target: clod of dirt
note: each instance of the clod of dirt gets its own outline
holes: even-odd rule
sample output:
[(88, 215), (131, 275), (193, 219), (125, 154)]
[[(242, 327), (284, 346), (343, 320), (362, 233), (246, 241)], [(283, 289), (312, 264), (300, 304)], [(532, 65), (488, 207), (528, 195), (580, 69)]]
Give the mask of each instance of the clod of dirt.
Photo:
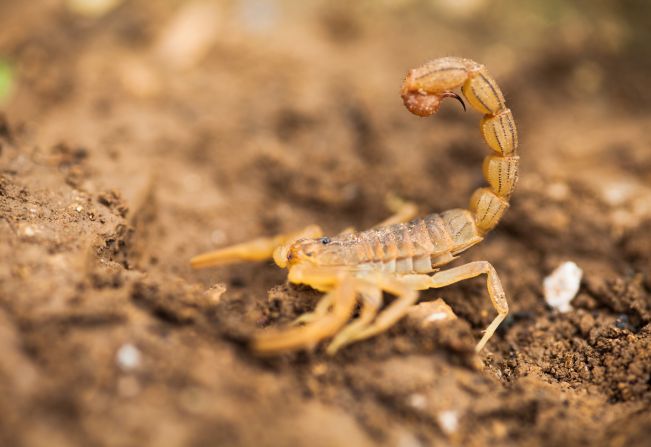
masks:
[(458, 319), (451, 307), (440, 298), (433, 301), (425, 301), (413, 306), (409, 311), (406, 317), (412, 324), (424, 328), (432, 324), (435, 324)]
[(126, 217), (129, 209), (128, 206), (122, 197), (120, 192), (115, 190), (110, 190), (108, 191), (100, 192), (97, 197), (98, 202), (103, 205), (107, 207), (117, 215), (121, 217)]

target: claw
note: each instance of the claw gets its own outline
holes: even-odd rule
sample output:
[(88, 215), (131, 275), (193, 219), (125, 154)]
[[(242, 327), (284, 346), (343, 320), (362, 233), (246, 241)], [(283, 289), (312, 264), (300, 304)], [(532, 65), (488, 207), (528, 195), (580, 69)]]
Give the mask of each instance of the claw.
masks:
[(457, 99), (461, 104), (465, 113), (466, 110), (466, 107), (464, 102), (460, 95), (456, 94), (458, 93), (450, 92), (445, 92), (440, 95), (442, 99), (443, 98), (451, 97)]

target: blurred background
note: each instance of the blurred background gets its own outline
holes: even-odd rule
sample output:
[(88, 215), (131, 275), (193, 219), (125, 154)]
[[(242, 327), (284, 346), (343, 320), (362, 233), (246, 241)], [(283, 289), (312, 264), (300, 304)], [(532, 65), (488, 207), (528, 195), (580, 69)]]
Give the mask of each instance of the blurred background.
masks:
[[(413, 61), (442, 54), (463, 54), (489, 65), (498, 77), (507, 76), (524, 67), (538, 67), (535, 74), (562, 89), (567, 83), (592, 95), (600, 92), (630, 99), (644, 97), (646, 90), (634, 79), (642, 79), (649, 68), (649, 5), (641, 0), (584, 1), (392, 0), (347, 2), (255, 0), (229, 1), (163, 1), (154, 3), (123, 0), (39, 0), (28, 3), (6, 0), (0, 5), (4, 27), (1, 35), (0, 96), (2, 103), (16, 105), (26, 101), (27, 90), (62, 100), (69, 96), (79, 80), (65, 75), (80, 64), (88, 63), (87, 69), (103, 68), (102, 75), (96, 72), (94, 88), (112, 76), (122, 81), (113, 88), (151, 98), (172, 85), (187, 84), (188, 72), (210, 70), (216, 76), (244, 63), (244, 53), (259, 52), (269, 58), (282, 54), (328, 74), (345, 77), (348, 72), (370, 63), (368, 82), (376, 81), (390, 67), (412, 66)], [(175, 84), (166, 77), (185, 71), (186, 81)], [(89, 59), (91, 53), (106, 64), (95, 67)]]
[[(568, 101), (606, 99), (646, 109), (650, 96), (642, 81), (649, 74), (649, 3), (641, 0), (584, 1), (392, 0), (347, 2), (262, 0), (220, 1), (162, 1), (153, 3), (125, 0), (41, 0), (26, 2), (6, 0), (0, 5), (3, 25), (0, 37), (0, 104), (18, 114), (48, 113), (55, 103), (59, 108), (83, 93), (101, 95), (108, 103), (125, 99), (151, 101), (177, 92), (190, 95), (200, 91), (205, 101), (214, 103), (208, 111), (193, 97), (183, 105), (198, 114), (233, 105), (230, 97), (214, 98), (215, 84), (223, 83), (233, 91), (239, 86), (228, 74), (240, 70), (269, 80), (264, 89), (279, 88), (278, 96), (288, 95), (290, 86), (274, 79), (271, 63), (286, 63), (283, 78), (325, 76), (348, 93), (369, 90), (354, 83), (372, 86), (396, 80), (407, 68), (434, 56), (458, 54), (484, 62), (497, 77), (515, 83), (513, 90), (536, 83), (546, 96), (565, 95)], [(246, 99), (255, 105), (255, 91)], [(363, 80), (352, 74), (367, 72)]]
[[(185, 166), (178, 178), (164, 180), (176, 197), (195, 196), (215, 184), (234, 200), (251, 200), (258, 191), (257, 208), (271, 207), (263, 190), (285, 183), (280, 202), (292, 194), (302, 201), (358, 207), (373, 193), (356, 182), (366, 165), (382, 166), (381, 160), (399, 157), (408, 164), (394, 177), (382, 174), (377, 185), (380, 195), (393, 188), (438, 209), (457, 203), (458, 198), (439, 194), (438, 202), (421, 196), (404, 181), (406, 171), (418, 178), (442, 177), (445, 185), (446, 170), (430, 166), (454, 123), (466, 123), (453, 138), (481, 144), (467, 128), (477, 117), (447, 108), (441, 114), (451, 125), (432, 120), (417, 122), (400, 110), (399, 85), (407, 69), (435, 57), (458, 54), (484, 63), (499, 81), (519, 122), (524, 150), (523, 171), (553, 176), (561, 162), (604, 170), (603, 156), (626, 158), (622, 163), (639, 168), (644, 153), (614, 149), (638, 138), (649, 117), (651, 94), (646, 85), (651, 71), (650, 5), (644, 0), (581, 1), (395, 0), (345, 2), (260, 0), (220, 1), (39, 0), (27, 2), (4, 0), (0, 6), (0, 105), (11, 121), (38, 127), (37, 138), (45, 144), (63, 140), (106, 154), (128, 153), (117, 170), (123, 173), (142, 162), (156, 172)], [(286, 182), (284, 177), (298, 165), (309, 167)], [(264, 174), (251, 169), (257, 162), (270, 167)], [(358, 224), (368, 224), (377, 216), (372, 212)], [(464, 193), (475, 185), (454, 184)], [(466, 157), (458, 156), (473, 166), (478, 157)], [(336, 178), (319, 175), (324, 172), (342, 174)], [(293, 220), (313, 219), (297, 213)], [(249, 180), (242, 170), (257, 174)], [(422, 152), (432, 155), (423, 162)]]

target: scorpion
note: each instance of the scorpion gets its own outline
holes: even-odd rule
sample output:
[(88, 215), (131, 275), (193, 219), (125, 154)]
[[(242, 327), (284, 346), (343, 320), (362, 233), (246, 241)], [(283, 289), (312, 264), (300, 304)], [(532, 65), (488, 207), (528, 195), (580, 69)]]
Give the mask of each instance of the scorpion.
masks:
[[(240, 261), (258, 261), (272, 258), (279, 267), (288, 269), (288, 282), (296, 284), (304, 284), (324, 293), (312, 312), (304, 313), (288, 328), (260, 330), (251, 337), (253, 351), (264, 354), (312, 348), (326, 338), (332, 338), (326, 349), (327, 354), (333, 354), (346, 345), (380, 334), (399, 321), (418, 300), (418, 291), (442, 287), (485, 274), (488, 293), (497, 315), (485, 330), (475, 349), (479, 353), (508, 314), (508, 305), (502, 284), (493, 266), (488, 261), (475, 261), (445, 270), (439, 268), (457, 258), (459, 254), (482, 241), (486, 234), (495, 227), (507, 208), (518, 177), (518, 136), (511, 110), (506, 107), (502, 92), (484, 66), (472, 60), (456, 57), (442, 57), (408, 71), (400, 92), (406, 108), (415, 115), (426, 117), (437, 113), (444, 98), (455, 98), (466, 108), (461, 96), (453, 91), (459, 88), (469, 104), (483, 116), (480, 122), (480, 133), (493, 152), (484, 159), (483, 173), (489, 187), (480, 187), (472, 194), (468, 209), (454, 209), (416, 219), (417, 209), (414, 204), (394, 198), (389, 204), (395, 214), (376, 226), (363, 232), (347, 230), (333, 237), (326, 237), (319, 226), (311, 225), (297, 232), (258, 239), (199, 255), (190, 260), (194, 269)], [(390, 304), (383, 306), (383, 292), (396, 297)]]

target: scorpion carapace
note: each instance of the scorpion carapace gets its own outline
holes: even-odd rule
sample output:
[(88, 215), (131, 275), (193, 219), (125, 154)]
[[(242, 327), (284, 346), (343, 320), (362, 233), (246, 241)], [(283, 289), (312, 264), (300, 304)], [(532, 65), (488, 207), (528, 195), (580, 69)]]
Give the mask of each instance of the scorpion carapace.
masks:
[[(464, 102), (453, 90), (459, 88), (471, 106), (484, 115), (480, 124), (481, 134), (494, 153), (485, 158), (482, 171), (490, 186), (477, 189), (471, 197), (469, 209), (456, 209), (411, 220), (418, 213), (415, 205), (392, 198), (389, 203), (395, 214), (372, 229), (363, 232), (345, 231), (334, 237), (324, 237), (320, 227), (311, 225), (295, 233), (258, 239), (197, 256), (190, 261), (195, 268), (246, 260), (263, 260), (272, 257), (279, 266), (287, 269), (290, 283), (305, 284), (326, 293), (312, 312), (300, 316), (291, 328), (263, 330), (252, 337), (252, 348), (261, 353), (271, 353), (312, 347), (325, 338), (334, 337), (326, 349), (331, 355), (343, 346), (381, 333), (398, 321), (418, 299), (417, 291), (441, 287), (486, 273), (488, 292), (497, 314), (476, 346), (476, 352), (481, 350), (508, 313), (507, 301), (500, 281), (492, 265), (485, 261), (476, 261), (439, 272), (440, 267), (452, 261), (460, 253), (481, 241), (486, 233), (494, 228), (509, 205), (508, 200), (515, 187), (518, 172), (517, 133), (511, 112), (505, 105), (503, 94), (484, 66), (468, 59), (447, 57), (434, 60), (408, 72), (401, 91), (404, 103), (408, 110), (419, 116), (429, 116), (437, 112), (443, 99), (452, 97)], [(383, 291), (395, 295), (396, 299), (383, 308)], [(359, 302), (358, 317), (350, 321)]]

